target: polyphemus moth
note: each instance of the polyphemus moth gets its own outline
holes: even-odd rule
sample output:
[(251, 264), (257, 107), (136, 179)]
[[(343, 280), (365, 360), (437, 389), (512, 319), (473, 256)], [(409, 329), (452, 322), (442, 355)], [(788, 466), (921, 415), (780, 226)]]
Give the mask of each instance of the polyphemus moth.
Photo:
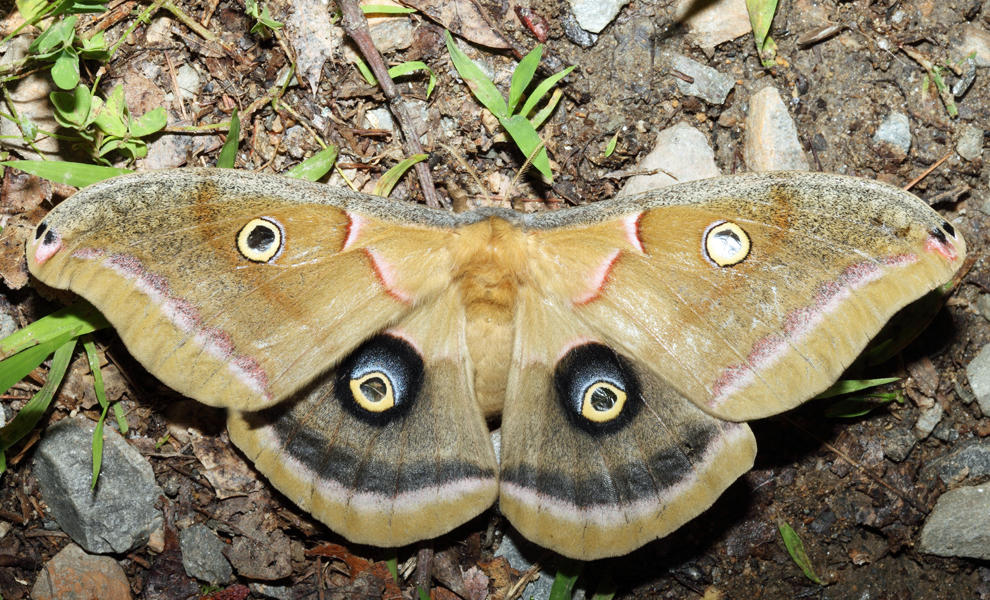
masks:
[[(762, 173), (691, 182), (631, 197), (531, 215), (493, 208), (455, 214), (292, 179), (227, 170), (188, 169), (123, 176), (93, 185), (53, 209), (26, 246), (30, 271), (45, 284), (78, 292), (106, 315), (134, 356), (166, 385), (209, 405), (229, 408), (229, 436), (280, 491), (353, 542), (394, 547), (443, 534), (499, 502), (500, 509), (525, 537), (571, 558), (588, 559), (624, 554), (671, 532), (700, 513), (753, 464), (756, 442), (746, 422), (790, 409), (829, 386), (896, 310), (950, 278), (964, 260), (965, 242), (952, 226), (918, 198), (874, 181), (813, 173)], [(496, 457), (486, 420), (501, 414), (501, 455)]]

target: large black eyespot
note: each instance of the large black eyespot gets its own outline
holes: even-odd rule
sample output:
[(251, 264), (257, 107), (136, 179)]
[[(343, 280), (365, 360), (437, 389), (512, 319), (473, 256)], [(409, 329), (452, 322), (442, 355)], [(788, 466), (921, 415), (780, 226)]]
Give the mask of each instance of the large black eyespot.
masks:
[(36, 228), (35, 236), (35, 240), (41, 239), (48, 229), (47, 222), (43, 221)]
[(942, 225), (942, 229), (944, 229), (948, 234), (954, 238), (956, 235), (954, 227), (947, 221), (943, 221)]
[(247, 259), (254, 262), (269, 262), (278, 256), (282, 249), (284, 242), (284, 231), (280, 223), (271, 218), (263, 217), (250, 220), (239, 232), (237, 238), (237, 249)]
[(638, 381), (626, 360), (606, 346), (598, 343), (588, 343), (571, 349), (558, 363), (554, 372), (554, 383), (557, 396), (572, 423), (591, 433), (603, 433), (618, 430), (631, 419), (641, 406)]
[(367, 422), (378, 424), (384, 424), (406, 413), (416, 400), (422, 387), (424, 372), (424, 364), (422, 358), (413, 346), (403, 339), (391, 335), (383, 334), (371, 338), (359, 347), (341, 363), (336, 372), (334, 391), (337, 398), (350, 413)]

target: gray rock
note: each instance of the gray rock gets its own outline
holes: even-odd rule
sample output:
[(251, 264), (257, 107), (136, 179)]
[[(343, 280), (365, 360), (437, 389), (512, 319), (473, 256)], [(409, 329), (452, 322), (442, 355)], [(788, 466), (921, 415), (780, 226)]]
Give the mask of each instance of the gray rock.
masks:
[(947, 492), (940, 497), (932, 511), (928, 516), (922, 530), (919, 549), (926, 553), (950, 557), (966, 557), (984, 560), (990, 559), (990, 486), (972, 486), (958, 488)]
[(921, 469), (920, 476), (923, 481), (932, 482), (936, 477), (946, 484), (956, 483), (968, 477), (973, 478), (980, 478), (990, 475), (990, 440), (975, 439), (968, 442), (962, 442), (958, 448), (949, 453), (930, 461)]
[(902, 462), (910, 453), (917, 441), (916, 436), (910, 431), (904, 428), (896, 428), (886, 432), (883, 441), (883, 447), (885, 456), (895, 462)]
[(980, 351), (971, 361), (966, 368), (967, 379), (984, 416), (990, 416), (990, 344), (986, 344)]
[(686, 95), (695, 96), (700, 98), (711, 104), (722, 104), (736, 83), (732, 77), (721, 73), (715, 69), (684, 56), (678, 54), (670, 55), (671, 66), (682, 73), (691, 77), (694, 81), (690, 83), (680, 78), (675, 78), (675, 82), (680, 92)]
[(744, 160), (749, 170), (760, 172), (779, 170), (809, 170), (810, 166), (798, 137), (796, 126), (789, 113), (777, 89), (772, 86), (767, 86), (750, 97), (749, 108), (745, 121), (746, 137), (743, 152)]
[(979, 313), (986, 319), (990, 322), (990, 294), (985, 293), (979, 295), (976, 301), (976, 306)]
[(960, 57), (965, 57), (975, 53), (975, 60), (978, 67), (986, 67), (990, 66), (990, 32), (973, 23), (967, 23), (963, 26), (962, 35), (962, 40), (957, 49)]
[(592, 47), (597, 40), (598, 36), (583, 29), (577, 21), (573, 14), (569, 12), (560, 15), (560, 23), (563, 28), (566, 37), (572, 42), (584, 48)]
[(705, 134), (685, 122), (681, 122), (660, 132), (655, 148), (643, 158), (636, 167), (641, 170), (657, 170), (654, 174), (632, 176), (624, 186), (617, 196), (626, 196), (667, 186), (682, 182), (719, 176), (720, 172), (715, 164), (714, 153)]
[[(505, 533), (499, 546), (494, 553), (496, 557), (502, 556), (507, 560), (511, 567), (520, 571), (525, 572), (535, 563), (524, 556), (519, 546), (532, 547), (531, 543), (521, 538), (515, 530), (510, 530)], [(548, 598), (553, 584), (554, 576), (545, 565), (541, 570), (538, 578), (527, 585), (520, 597), (525, 598)], [(539, 551), (534, 556), (539, 556), (543, 551)]]
[(257, 595), (278, 600), (293, 600), (297, 597), (293, 592), (292, 586), (288, 585), (274, 585), (258, 583), (250, 583), (248, 586), (251, 592)]
[(61, 529), (90, 553), (124, 553), (147, 542), (150, 533), (161, 525), (162, 515), (154, 506), (162, 492), (155, 482), (153, 471), (147, 460), (115, 431), (108, 427), (104, 429), (104, 440), (102, 470), (95, 490), (91, 490), (92, 454), (91, 446), (94, 423), (81, 418), (63, 420), (48, 429), (38, 447), (33, 468), (44, 500)]
[(618, 14), (622, 7), (627, 4), (630, 0), (569, 0), (573, 14), (581, 28), (593, 33), (600, 33)]
[(943, 407), (937, 401), (930, 407), (922, 410), (914, 427), (915, 431), (919, 438), (923, 439), (929, 436), (941, 420), (944, 412)]
[(873, 141), (878, 144), (886, 144), (899, 153), (906, 155), (910, 149), (912, 143), (909, 118), (905, 113), (894, 112), (889, 115), (880, 125), (874, 135)]
[(983, 150), (983, 143), (984, 133), (983, 129), (968, 124), (963, 126), (956, 144), (956, 150), (959, 155), (966, 160), (973, 161), (981, 158)]
[(211, 584), (219, 584), (229, 582), (233, 573), (231, 566), (223, 554), (226, 545), (211, 529), (201, 524), (196, 524), (180, 531), (179, 540), (183, 566), (187, 575)]

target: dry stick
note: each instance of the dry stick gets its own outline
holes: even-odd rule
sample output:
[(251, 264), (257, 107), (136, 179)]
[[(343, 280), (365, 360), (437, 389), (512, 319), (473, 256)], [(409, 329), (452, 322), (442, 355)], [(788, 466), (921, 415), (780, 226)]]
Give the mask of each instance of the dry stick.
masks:
[[(338, 0), (343, 17), (341, 23), (345, 31), (358, 47), (379, 83), (393, 113), (398, 121), (407, 155), (411, 155), (425, 153), (419, 141), (417, 122), (395, 85), (380, 54), (372, 41), (366, 20), (356, 0)], [(440, 203), (427, 162), (419, 162), (414, 167), (417, 173), (422, 191), (427, 205), (433, 208), (440, 208)]]
[(950, 151), (928, 168), (921, 174), (901, 189), (908, 191), (921, 181), (952, 156), (953, 152)]

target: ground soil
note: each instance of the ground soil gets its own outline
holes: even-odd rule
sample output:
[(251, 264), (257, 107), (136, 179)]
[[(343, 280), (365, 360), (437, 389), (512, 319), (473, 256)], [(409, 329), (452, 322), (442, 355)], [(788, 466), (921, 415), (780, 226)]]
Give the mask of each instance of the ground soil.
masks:
[[(564, 35), (565, 2), (536, 0), (528, 7), (550, 25), (547, 52), (551, 70), (578, 65), (563, 87), (565, 98), (542, 132), (556, 165), (553, 187), (524, 176), (509, 199), (499, 196), (524, 161), (453, 74), (437, 23), (415, 15), (413, 45), (387, 54), (388, 61), (424, 60), (440, 77), (425, 114), (430, 167), (443, 197), (470, 204), (497, 203), (535, 211), (543, 204), (578, 204), (612, 196), (662, 129), (685, 119), (708, 135), (723, 173), (746, 170), (742, 159), (743, 121), (750, 93), (774, 84), (786, 100), (813, 169), (867, 176), (904, 186), (948, 156), (912, 189), (955, 223), (966, 237), (973, 261), (931, 326), (894, 360), (863, 372), (869, 376), (902, 376), (906, 399), (855, 419), (826, 418), (827, 401), (814, 401), (785, 415), (752, 424), (760, 447), (755, 469), (732, 486), (712, 509), (671, 535), (628, 556), (585, 565), (582, 578), (590, 589), (610, 579), (620, 598), (990, 598), (990, 566), (977, 560), (934, 557), (917, 552), (920, 527), (946, 484), (922, 476), (924, 466), (968, 439), (990, 435), (990, 424), (975, 403), (966, 403), (965, 366), (990, 338), (990, 323), (976, 310), (976, 297), (990, 288), (986, 270), (990, 167), (982, 160), (965, 161), (953, 151), (963, 124), (990, 125), (990, 81), (984, 68), (958, 103), (959, 117), (950, 117), (936, 94), (921, 88), (924, 69), (900, 49), (903, 45), (942, 65), (956, 59), (957, 30), (966, 20), (990, 30), (990, 4), (977, 0), (783, 1), (773, 25), (779, 58), (771, 68), (762, 67), (750, 35), (719, 45), (706, 56), (671, 19), (671, 2), (633, 0), (590, 48), (581, 48)], [(234, 499), (220, 499), (190, 440), (174, 436), (162, 449), (143, 445), (167, 494), (166, 513), (171, 528), (205, 521), (230, 539), (238, 534), (224, 527), (222, 515), (242, 515), (267, 510), (271, 527), (284, 532), (292, 557), (292, 574), (279, 580), (298, 598), (382, 597), (394, 589), (354, 573), (388, 556), (379, 549), (351, 546), (266, 486)], [(204, 78), (192, 112), (169, 103), (170, 123), (204, 124), (225, 121), (235, 105), (243, 111), (266, 92), (289, 61), (280, 43), (254, 37), (240, 1), (175, 3), (237, 50), (239, 58), (203, 41), (176, 21), (166, 41), (147, 42), (148, 26), (139, 25), (103, 74), (108, 85), (137, 73), (157, 73), (152, 80), (164, 92), (175, 90), (171, 72), (190, 63)], [(238, 167), (278, 173), (319, 148), (307, 134), (287, 140), (291, 126), (300, 122), (341, 147), (341, 163), (360, 185), (373, 181), (404, 154), (398, 135), (369, 127), (362, 116), (386, 103), (378, 88), (367, 85), (339, 52), (325, 65), (316, 94), (305, 85), (288, 87), (278, 113), (267, 102), (246, 113)], [(13, 526), (0, 543), (0, 593), (5, 600), (24, 598), (43, 564), (69, 541), (46, 516), (29, 464), (35, 436), (12, 459), (0, 490), (0, 517)], [(491, 556), (508, 524), (494, 509), (432, 544), (438, 563), (465, 572), (476, 566), (490, 578), (491, 597), (502, 598), (519, 575)], [(190, 406), (141, 370), (109, 331), (99, 339), (126, 382), (120, 384), (135, 438), (163, 439), (169, 406)], [(140, 548), (120, 558), (136, 597), (182, 598), (201, 590), (163, 556), (175, 551), (168, 534), (162, 548)], [(659, 57), (668, 51), (686, 55), (732, 76), (738, 84), (723, 105), (713, 105), (678, 93), (676, 78)], [(895, 433), (911, 430), (923, 406), (941, 402), (944, 422), (898, 463), (883, 454), (884, 443)], [(873, 135), (883, 118), (893, 110), (909, 115), (914, 144), (905, 156), (875, 145)], [(508, 3), (482, 1), (493, 25), (517, 47), (527, 49), (537, 43)], [(790, 523), (803, 539), (811, 564), (826, 584), (813, 584), (787, 555), (777, 530), (778, 522)], [(186, 165), (213, 165), (220, 140), (213, 134), (176, 147)], [(5, 298), (24, 322), (52, 309), (29, 287), (8, 292)], [(49, 421), (73, 411), (96, 415), (83, 394), (62, 393)], [(510, 52), (477, 51), (503, 85), (514, 63)], [(111, 41), (133, 23), (132, 2), (116, 3), (121, 19), (106, 21)], [(204, 432), (225, 441), (219, 414), (203, 409), (194, 419)], [(833, 37), (800, 47), (799, 38), (830, 23), (843, 26)], [(406, 177), (393, 195), (398, 200), (422, 200), (414, 177)], [(452, 598), (450, 577), (433, 581), (434, 598)], [(404, 95), (426, 100), (421, 80), (399, 87)], [(602, 148), (619, 129), (616, 152), (605, 158)], [(347, 545), (346, 560), (326, 548), (330, 543)], [(288, 6), (273, 1), (273, 16), (284, 19)], [(402, 580), (401, 595), (414, 597), (412, 580)], [(415, 548), (398, 552), (400, 565), (415, 555)], [(243, 597), (244, 588), (232, 586), (225, 597)], [(556, 565), (554, 556), (533, 552), (545, 564)], [(479, 189), (470, 171), (479, 174), (485, 189)], [(88, 28), (101, 16), (81, 20)], [(37, 386), (26, 384), (20, 399)]]

